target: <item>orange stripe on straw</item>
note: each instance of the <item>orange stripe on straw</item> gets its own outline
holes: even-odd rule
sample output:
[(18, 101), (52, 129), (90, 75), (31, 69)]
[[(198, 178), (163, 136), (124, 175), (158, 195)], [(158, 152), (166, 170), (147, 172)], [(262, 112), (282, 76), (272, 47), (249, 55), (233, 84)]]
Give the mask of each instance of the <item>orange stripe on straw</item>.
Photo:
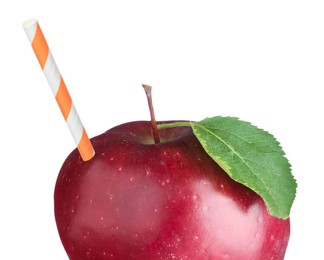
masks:
[(45, 39), (41, 29), (38, 23), (37, 22), (37, 27), (36, 32), (34, 38), (32, 42), (32, 47), (35, 53), (40, 65), (43, 70), (48, 56), (49, 50), (49, 48), (47, 43)]
[(68, 117), (72, 106), (72, 100), (64, 82), (64, 81), (61, 77), (61, 81), (59, 87), (59, 88), (55, 97), (58, 104), (60, 108), (62, 113), (65, 120), (67, 120)]
[(94, 155), (90, 153), (87, 151), (91, 151), (93, 148), (89, 138), (85, 130), (83, 128), (82, 136), (80, 141), (78, 145), (78, 149), (84, 161), (90, 160), (93, 156)]
[(90, 160), (94, 156), (95, 152), (78, 114), (74, 106), (67, 88), (54, 60), (42, 31), (36, 19), (31, 19), (24, 22), (23, 26), (27, 36), (31, 43), (33, 49), (41, 67), (46, 77), (54, 95), (66, 122), (77, 146), (82, 159), (85, 161)]

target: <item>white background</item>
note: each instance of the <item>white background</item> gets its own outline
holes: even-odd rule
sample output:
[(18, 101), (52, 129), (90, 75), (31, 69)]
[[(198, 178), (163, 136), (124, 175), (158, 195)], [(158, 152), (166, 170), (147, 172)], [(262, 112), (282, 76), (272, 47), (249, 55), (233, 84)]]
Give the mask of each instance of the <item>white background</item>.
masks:
[(30, 18), (37, 18), (83, 122), (91, 138), (118, 124), (134, 120), (149, 119), (146, 98), (140, 84), (146, 83), (152, 86), (157, 120), (184, 119), (199, 120), (208, 116), (223, 115), (237, 116), (271, 132), (281, 143), (293, 167), (293, 173), (298, 182), (297, 196), (291, 212), (291, 236), (285, 260), (306, 259), (324, 259), (323, 242), (323, 146), (323, 96), (321, 90), (324, 84), (324, 1), (187, 1), (76, 1), (12, 0), (0, 2), (1, 37), (0, 42), (0, 164), (0, 259), (43, 259), (52, 260), (67, 259), (57, 233), (53, 211), (53, 191), (58, 172), (65, 158), (75, 146), (64, 120), (22, 28), (22, 22)]

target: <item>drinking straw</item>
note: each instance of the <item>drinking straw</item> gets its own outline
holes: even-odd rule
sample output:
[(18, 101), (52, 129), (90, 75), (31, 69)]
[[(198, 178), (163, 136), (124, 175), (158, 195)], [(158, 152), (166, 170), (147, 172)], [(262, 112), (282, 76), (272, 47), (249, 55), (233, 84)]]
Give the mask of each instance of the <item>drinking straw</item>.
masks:
[(94, 156), (95, 152), (81, 121), (70, 95), (53, 57), (37, 20), (35, 19), (29, 19), (23, 23), (23, 27), (28, 38), (31, 43), (33, 49), (41, 67), (51, 88), (60, 109), (76, 144), (79, 152), (83, 161), (88, 161)]

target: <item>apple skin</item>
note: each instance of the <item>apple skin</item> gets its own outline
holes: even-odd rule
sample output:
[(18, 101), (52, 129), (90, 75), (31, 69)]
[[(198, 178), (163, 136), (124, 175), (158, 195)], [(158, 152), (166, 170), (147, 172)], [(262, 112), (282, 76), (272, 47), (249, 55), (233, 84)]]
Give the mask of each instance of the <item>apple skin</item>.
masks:
[(153, 260), (157, 259), (198, 260), (202, 259), (279, 260), (284, 259), (290, 233), (290, 221), (276, 218), (269, 214), (261, 197), (248, 188), (232, 180), (206, 153), (194, 135), (190, 127), (181, 127), (159, 130), (161, 143), (154, 145), (151, 128), (151, 123), (146, 121), (138, 121), (119, 125), (96, 137), (91, 140), (97, 154), (89, 161), (83, 162), (77, 150), (73, 151), (64, 162), (57, 179), (54, 195), (55, 215), (58, 231), (63, 245), (70, 259), (74, 260), (91, 259), (130, 259)]

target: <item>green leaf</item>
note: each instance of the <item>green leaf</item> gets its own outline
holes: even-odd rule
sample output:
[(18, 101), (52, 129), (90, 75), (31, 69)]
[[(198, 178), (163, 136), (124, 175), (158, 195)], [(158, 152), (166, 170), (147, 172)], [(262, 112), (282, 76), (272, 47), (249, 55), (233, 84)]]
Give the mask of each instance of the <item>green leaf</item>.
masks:
[(231, 178), (253, 190), (262, 197), (270, 214), (281, 219), (285, 219), (289, 217), (290, 210), (295, 197), (297, 184), (291, 172), (291, 167), (285, 155), (278, 142), (271, 134), (248, 123), (233, 117), (219, 117), (207, 118), (199, 122), (190, 122), (194, 133), (208, 154), (216, 161)]

